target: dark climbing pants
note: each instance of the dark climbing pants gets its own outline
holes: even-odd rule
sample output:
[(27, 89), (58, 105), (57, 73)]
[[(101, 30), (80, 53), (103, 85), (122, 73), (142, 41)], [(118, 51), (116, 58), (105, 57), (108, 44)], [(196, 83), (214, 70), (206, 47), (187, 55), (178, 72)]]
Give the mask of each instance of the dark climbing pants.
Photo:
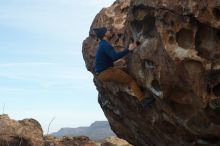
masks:
[(106, 70), (105, 70), (100, 73), (99, 72), (98, 79), (100, 79), (102, 81), (110, 81), (121, 84), (128, 85), (129, 87), (133, 92), (139, 101), (143, 100), (144, 98), (144, 94), (140, 89), (138, 85), (134, 79), (129, 75), (125, 72), (120, 69), (115, 68), (111, 68)]

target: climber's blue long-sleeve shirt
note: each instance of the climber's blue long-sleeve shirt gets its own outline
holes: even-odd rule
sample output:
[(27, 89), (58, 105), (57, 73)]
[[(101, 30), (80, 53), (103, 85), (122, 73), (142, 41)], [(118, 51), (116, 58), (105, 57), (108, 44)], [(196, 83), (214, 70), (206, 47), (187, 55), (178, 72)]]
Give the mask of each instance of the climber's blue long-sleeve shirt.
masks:
[(99, 43), (98, 47), (97, 47), (95, 63), (95, 71), (99, 73), (111, 67), (113, 67), (113, 62), (121, 58), (126, 55), (129, 51), (128, 48), (126, 48), (121, 52), (116, 52), (112, 46), (111, 44), (104, 40), (101, 40)]

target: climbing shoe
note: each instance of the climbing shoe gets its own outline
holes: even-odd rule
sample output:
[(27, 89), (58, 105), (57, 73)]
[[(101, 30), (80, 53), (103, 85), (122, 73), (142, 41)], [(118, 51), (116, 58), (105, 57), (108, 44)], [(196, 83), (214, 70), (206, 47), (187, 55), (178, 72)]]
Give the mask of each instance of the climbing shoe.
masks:
[(151, 106), (155, 101), (155, 98), (151, 96), (149, 97), (147, 97), (142, 100), (144, 101), (141, 101), (141, 107), (144, 108)]

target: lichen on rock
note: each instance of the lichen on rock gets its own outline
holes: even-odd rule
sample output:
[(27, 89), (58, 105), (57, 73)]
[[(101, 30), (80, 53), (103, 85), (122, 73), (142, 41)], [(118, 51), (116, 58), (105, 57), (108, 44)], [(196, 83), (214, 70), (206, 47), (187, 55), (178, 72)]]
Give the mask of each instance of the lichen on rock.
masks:
[[(138, 40), (141, 42), (140, 47), (125, 57), (126, 63), (126, 70), (137, 82), (140, 86), (144, 87), (146, 93), (158, 97), (155, 104), (151, 107), (141, 112), (137, 111), (138, 102), (132, 95), (127, 87), (110, 82), (100, 82), (95, 75), (94, 76), (94, 82), (99, 93), (98, 97), (100, 105), (109, 121), (112, 129), (119, 137), (124, 139), (136, 146), (176, 146), (185, 145), (183, 146), (204, 145), (215, 146), (220, 145), (220, 120), (219, 116), (220, 110), (220, 2), (216, 0), (209, 1), (201, 0), (187, 0), (183, 1), (173, 0), (156, 0), (152, 1), (148, 0), (117, 0), (111, 7), (103, 9), (95, 18), (91, 26), (89, 36), (83, 43), (83, 56), (88, 70), (94, 74), (94, 70), (93, 67), (95, 57), (96, 47), (98, 42), (91, 28), (105, 26), (111, 29), (114, 33), (111, 43), (115, 46), (128, 46), (131, 39)], [(116, 47), (117, 52), (121, 50), (121, 48)]]

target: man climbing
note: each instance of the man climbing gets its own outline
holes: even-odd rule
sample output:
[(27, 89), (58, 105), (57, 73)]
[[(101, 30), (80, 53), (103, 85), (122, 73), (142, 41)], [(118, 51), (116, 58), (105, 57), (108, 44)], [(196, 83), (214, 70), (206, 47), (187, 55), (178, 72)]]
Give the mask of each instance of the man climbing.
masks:
[(141, 107), (144, 108), (150, 106), (156, 100), (152, 97), (145, 97), (144, 93), (142, 92), (134, 79), (129, 75), (125, 72), (120, 69), (116, 68), (113, 67), (113, 62), (121, 58), (130, 52), (137, 48), (137, 44), (135, 43), (130, 44), (129, 47), (120, 52), (116, 52), (115, 50), (109, 42), (109, 41), (111, 37), (111, 32), (105, 27), (100, 27), (102, 28), (97, 28), (93, 29), (96, 34), (96, 35), (100, 41), (98, 47), (97, 47), (95, 63), (95, 71), (98, 76), (98, 78), (102, 81), (112, 81), (116, 83), (125, 84), (123, 85), (128, 85), (135, 95), (140, 103)]

